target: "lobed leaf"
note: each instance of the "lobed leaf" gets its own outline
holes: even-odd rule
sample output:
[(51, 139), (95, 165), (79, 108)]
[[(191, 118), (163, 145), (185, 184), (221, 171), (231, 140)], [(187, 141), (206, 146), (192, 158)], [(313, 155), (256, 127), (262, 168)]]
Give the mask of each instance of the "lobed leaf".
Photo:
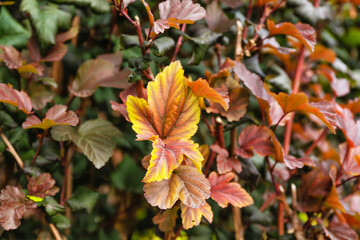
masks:
[(313, 52), (315, 47), (316, 41), (316, 32), (313, 27), (307, 24), (300, 23), (294, 24), (287, 22), (280, 23), (275, 25), (274, 21), (268, 20), (267, 21), (267, 27), (269, 31), (269, 36), (280, 35), (278, 34), (284, 35), (288, 35), (293, 37), (297, 39), (303, 44), (312, 52)]
[(208, 223), (212, 223), (213, 217), (213, 213), (209, 204), (205, 202), (206, 203), (197, 208), (192, 208), (187, 206), (183, 204), (181, 204), (181, 215), (183, 227), (186, 230), (199, 225), (202, 217), (203, 216), (210, 222)]
[(42, 174), (36, 177), (34, 176), (30, 178), (29, 177), (27, 188), (28, 186), (28, 194), (32, 196), (40, 197), (41, 198), (45, 198), (45, 196), (54, 196), (59, 190), (59, 188), (55, 186), (55, 180), (50, 177), (52, 176), (48, 173), (42, 173)]
[(233, 169), (238, 173), (240, 173), (242, 170), (242, 166), (239, 160), (235, 157), (229, 157), (229, 154), (227, 150), (223, 148), (222, 148), (218, 145), (211, 145), (210, 148), (213, 151), (217, 153), (218, 153), (218, 155), (216, 159), (217, 163), (217, 168), (219, 173), (222, 174), (227, 172), (231, 172)]
[(147, 172), (143, 180), (145, 182), (161, 181), (163, 179), (169, 179), (173, 171), (178, 168), (183, 160), (183, 155), (185, 155), (191, 159), (197, 169), (201, 174), (201, 162), (204, 158), (198, 149), (199, 145), (194, 143), (192, 140), (177, 139), (165, 140), (164, 141), (159, 138), (154, 141), (153, 146), (153, 150), (151, 154), (150, 164)]
[(2, 189), (0, 195), (0, 204), (1, 202), (0, 211), (0, 223), (1, 227), (5, 229), (6, 231), (15, 229), (19, 227), (22, 216), (31, 209), (36, 208), (36, 203), (33, 202), (26, 199), (25, 194), (17, 187), (7, 185), (6, 188)]
[(336, 114), (332, 102), (325, 102), (327, 101), (310, 103), (305, 93), (294, 93), (289, 95), (281, 92), (278, 95), (272, 94), (278, 102), (282, 108), (285, 114), (290, 112), (299, 111), (307, 113), (311, 113), (318, 117), (335, 135), (336, 122), (336, 118), (335, 120)]
[(179, 206), (175, 206), (161, 213), (157, 213), (152, 219), (154, 224), (158, 224), (159, 225), (159, 229), (163, 232), (166, 232), (173, 231), (173, 230), (176, 225), (177, 213), (179, 209)]
[(208, 178), (211, 186), (211, 198), (217, 202), (219, 206), (223, 208), (227, 207), (228, 203), (229, 203), (236, 207), (242, 208), (250, 205), (254, 202), (251, 196), (241, 187), (239, 183), (234, 182), (230, 182), (235, 176), (235, 174), (231, 172), (218, 176), (217, 172), (211, 172)]
[(204, 175), (200, 174), (196, 168), (187, 166), (181, 166), (175, 170), (169, 179), (165, 179), (161, 181), (157, 182), (146, 183), (144, 187), (145, 197), (149, 203), (153, 206), (157, 206), (162, 209), (167, 209), (172, 207), (179, 198), (182, 202), (182, 203), (189, 207), (195, 208), (199, 207), (204, 204), (206, 199), (210, 197), (210, 186), (208, 181)]
[(197, 97), (201, 97), (206, 98), (210, 100), (215, 103), (219, 103), (223, 108), (226, 112), (227, 111), (229, 107), (229, 103), (230, 99), (227, 95), (227, 89), (224, 89), (224, 93), (221, 95), (214, 89), (210, 87), (207, 81), (203, 79), (199, 78), (198, 80), (194, 81), (188, 81), (187, 84)]
[(32, 105), (31, 101), (29, 97), (25, 92), (14, 89), (10, 86), (6, 84), (2, 83), (0, 83), (0, 102), (2, 102), (10, 104), (16, 107), (20, 110), (24, 112), (26, 114), (30, 114), (32, 109)]
[(50, 108), (47, 112), (45, 118), (41, 121), (37, 116), (33, 115), (28, 116), (24, 123), (23, 122), (22, 126), (24, 129), (35, 128), (40, 128), (45, 130), (58, 125), (68, 125), (75, 126), (78, 124), (79, 120), (75, 112), (71, 111), (67, 111), (67, 106), (63, 105), (54, 105), (54, 106)]

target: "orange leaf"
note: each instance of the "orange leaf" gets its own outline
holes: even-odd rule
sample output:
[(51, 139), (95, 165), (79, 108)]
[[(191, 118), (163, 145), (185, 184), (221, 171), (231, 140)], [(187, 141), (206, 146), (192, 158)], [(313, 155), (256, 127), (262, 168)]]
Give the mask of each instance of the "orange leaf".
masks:
[(310, 59), (314, 60), (312, 61), (321, 60), (333, 63), (336, 59), (336, 54), (332, 49), (328, 48), (325, 47), (319, 44), (318, 43), (315, 47), (315, 48), (314, 52), (310, 54)]
[(174, 228), (176, 224), (177, 214), (178, 209), (179, 211), (179, 206), (174, 206), (174, 207), (165, 211), (161, 213), (157, 213), (152, 219), (154, 224), (158, 224), (159, 225), (159, 229), (163, 232), (166, 232), (173, 231)]
[(339, 199), (339, 196), (336, 189), (336, 186), (333, 184), (331, 188), (331, 190), (328, 194), (324, 203), (327, 206), (334, 209), (338, 209), (342, 212), (345, 213), (345, 210), (342, 204)]
[(217, 172), (211, 172), (209, 176), (209, 180), (211, 187), (211, 198), (217, 202), (219, 206), (223, 208), (227, 207), (228, 203), (229, 203), (236, 207), (242, 208), (250, 205), (254, 202), (251, 196), (241, 187), (239, 183), (234, 182), (230, 182), (235, 176), (235, 174), (231, 172), (218, 176)]
[(2, 83), (0, 83), (0, 102), (2, 102), (10, 104), (16, 107), (20, 110), (27, 114), (30, 114), (32, 109), (32, 105), (31, 101), (29, 97), (25, 92), (14, 89), (10, 86), (6, 84)]
[(149, 18), (150, 26), (153, 27), (154, 25), (154, 17), (151, 11), (150, 7), (146, 1), (144, 0), (142, 0), (142, 4), (143, 3), (145, 7)]
[(210, 197), (210, 185), (208, 181), (205, 176), (199, 173), (195, 168), (187, 166), (181, 166), (175, 170), (171, 176), (170, 179), (166, 179), (159, 182), (146, 183), (144, 187), (145, 197), (149, 203), (153, 206), (157, 206), (162, 209), (167, 209), (172, 207), (179, 198), (182, 202), (182, 203), (189, 207), (197, 208), (204, 204), (206, 199)]
[(229, 107), (229, 97), (225, 93), (224, 96), (220, 95), (217, 91), (210, 87), (207, 81), (201, 78), (197, 79), (199, 80), (193, 81), (188, 81), (187, 84), (191, 89), (197, 97), (203, 97), (208, 99), (212, 101), (213, 102), (218, 103), (223, 107), (225, 111), (227, 111)]
[(153, 146), (153, 150), (151, 154), (150, 164), (147, 172), (143, 180), (144, 182), (148, 182), (159, 181), (163, 179), (169, 179), (174, 169), (178, 168), (183, 160), (183, 155), (185, 155), (192, 160), (195, 166), (201, 174), (201, 162), (203, 159), (203, 157), (197, 148), (199, 145), (194, 143), (192, 140), (177, 139), (165, 140), (164, 141), (159, 138), (154, 141)]
[(293, 24), (288, 22), (284, 22), (279, 24), (274, 25), (276, 24), (272, 21), (267, 19), (267, 27), (269, 31), (269, 36), (277, 35), (281, 34), (282, 35), (288, 35), (293, 37), (297, 39), (303, 44), (312, 52), (313, 52), (315, 47), (316, 41), (316, 32), (310, 25), (301, 23)]
[(278, 95), (272, 94), (276, 99), (282, 108), (285, 114), (296, 111), (299, 111), (307, 113), (312, 113), (317, 117), (335, 134), (336, 121), (335, 116), (335, 111), (331, 102), (318, 102), (310, 103), (305, 93), (294, 93), (289, 95), (285, 93), (280, 92)]
[(242, 166), (239, 160), (235, 157), (229, 157), (229, 154), (227, 150), (223, 148), (222, 148), (218, 145), (211, 145), (210, 147), (212, 151), (218, 153), (217, 160), (216, 158), (217, 164), (217, 168), (219, 173), (222, 174), (227, 172), (231, 172), (233, 169), (238, 173), (240, 173), (242, 170)]
[(47, 112), (45, 118), (41, 121), (37, 116), (33, 115), (28, 116), (24, 123), (23, 122), (22, 126), (24, 129), (35, 128), (48, 129), (51, 127), (58, 125), (68, 125), (75, 126), (78, 124), (79, 120), (75, 112), (71, 111), (65, 111), (67, 110), (67, 106), (61, 105), (54, 105), (54, 106), (50, 108)]
[[(247, 70), (244, 64), (240, 63), (236, 63), (234, 71), (235, 73), (244, 84), (255, 96), (259, 100), (260, 106), (267, 114), (268, 116), (269, 125), (273, 125), (277, 123), (283, 115), (283, 111), (278, 103), (270, 93), (267, 89), (259, 76)], [(230, 103), (231, 105), (231, 100)]]
[(213, 213), (209, 204), (205, 202), (206, 203), (197, 208), (192, 208), (187, 206), (183, 204), (181, 204), (181, 213), (182, 223), (185, 230), (192, 228), (193, 226), (197, 226), (201, 223), (200, 222), (203, 215), (209, 222), (210, 223), (212, 223), (213, 217)]

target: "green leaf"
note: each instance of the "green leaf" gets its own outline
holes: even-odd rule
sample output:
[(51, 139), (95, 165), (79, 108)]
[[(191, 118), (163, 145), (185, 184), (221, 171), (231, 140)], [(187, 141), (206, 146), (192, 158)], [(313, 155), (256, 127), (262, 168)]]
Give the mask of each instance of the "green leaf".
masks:
[(162, 56), (163, 55), (169, 50), (176, 45), (173, 39), (169, 37), (163, 37), (161, 38), (156, 39), (152, 42), (152, 46), (154, 49), (154, 54), (158, 56)]
[(52, 216), (59, 213), (64, 213), (65, 211), (65, 207), (59, 204), (54, 198), (50, 196), (46, 196), (43, 202), (43, 203), (45, 206), (45, 210), (48, 215)]
[(280, 88), (282, 90), (287, 93), (292, 93), (291, 80), (287, 74), (283, 69), (276, 65), (275, 65), (271, 67), (274, 71), (278, 73), (278, 75), (270, 79), (269, 78), (269, 82)]
[(20, 8), (21, 10), (29, 13), (33, 24), (40, 41), (41, 45), (43, 48), (55, 43), (55, 38), (58, 28), (69, 28), (71, 23), (71, 15), (68, 13), (53, 6), (46, 6), (41, 9), (37, 1), (31, 0), (22, 0)]
[(110, 6), (108, 1), (106, 0), (50, 0), (57, 3), (66, 4), (74, 4), (78, 6), (90, 6), (92, 10), (98, 13), (105, 13), (110, 11)]
[(0, 126), (2, 127), (6, 127), (13, 128), (17, 126), (17, 124), (11, 116), (6, 112), (1, 110), (0, 113)]
[(71, 224), (70, 225), (70, 220), (65, 216), (61, 214), (56, 214), (58, 215), (51, 216), (51, 220), (57, 227), (57, 228), (61, 229), (65, 229), (70, 228)]
[(102, 167), (110, 158), (115, 147), (115, 143), (114, 138), (120, 133), (118, 129), (114, 127), (111, 123), (105, 120), (99, 119), (94, 120), (90, 120), (81, 125), (78, 131), (76, 133), (75, 128), (67, 126), (57, 126), (52, 128), (51, 133), (53, 138), (58, 141), (63, 141), (70, 140), (74, 142), (83, 152), (94, 165), (98, 169)]
[(92, 191), (87, 188), (80, 186), (76, 190), (71, 198), (67, 200), (67, 203), (72, 210), (74, 211), (85, 210), (89, 213), (91, 213), (93, 209), (99, 198), (99, 193), (95, 192)]
[(360, 28), (355, 27), (351, 27), (346, 34), (342, 36), (342, 42), (351, 47), (355, 47), (360, 46)]
[(129, 155), (125, 155), (123, 159), (116, 169), (111, 175), (110, 177), (113, 184), (117, 189), (140, 194), (143, 193), (143, 185), (144, 185), (141, 181), (145, 174), (145, 170), (137, 165), (134, 161)]
[(6, 147), (5, 143), (1, 140), (0, 141), (0, 153), (3, 153), (5, 151)]
[(28, 30), (27, 30), (19, 23), (14, 19), (5, 7), (1, 7), (0, 14), (0, 23), (4, 23), (0, 25), (0, 45), (10, 45), (16, 47), (22, 47), (26, 46), (27, 41), (31, 34)]
[(120, 39), (120, 44), (123, 49), (127, 49), (136, 46), (140, 47), (139, 40), (139, 39), (137, 35), (133, 35), (121, 34)]

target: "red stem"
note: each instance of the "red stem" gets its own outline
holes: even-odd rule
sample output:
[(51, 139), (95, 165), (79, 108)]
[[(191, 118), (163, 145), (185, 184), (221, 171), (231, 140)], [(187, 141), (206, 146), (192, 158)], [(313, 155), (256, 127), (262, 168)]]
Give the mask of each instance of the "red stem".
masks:
[[(171, 59), (171, 62), (174, 62), (177, 55), (180, 49), (182, 44), (183, 36), (180, 36), (178, 39), (175, 50)], [(185, 32), (186, 28), (186, 24), (183, 24), (181, 27), (181, 31), (184, 32)]]
[(305, 155), (308, 156), (318, 144), (326, 135), (329, 129), (327, 128), (325, 128), (318, 138), (314, 141), (310, 147), (306, 150)]
[[(247, 10), (246, 19), (249, 20), (250, 20), (251, 15), (253, 7), (252, 4), (253, 6), (253, 0), (249, 0), (249, 5)], [(242, 38), (243, 39), (245, 40), (247, 36), (247, 31), (248, 29), (246, 25), (245, 25), (243, 33)]]
[[(303, 71), (304, 65), (305, 52), (305, 48), (303, 44), (302, 46), (299, 55), (297, 67), (295, 73), (293, 85), (292, 90), (293, 93), (298, 93), (300, 88), (300, 82)], [(289, 152), (291, 137), (292, 129), (294, 117), (294, 113), (291, 113), (291, 116), (286, 125), (286, 127), (284, 139), (284, 152), (286, 156)]]
[(40, 137), (39, 142), (39, 144), (37, 148), (34, 156), (33, 157), (32, 162), (32, 166), (34, 166), (37, 158), (40, 152), (43, 142), (43, 140), (46, 134), (47, 134), (47, 130), (44, 130)]
[(322, 0), (315, 0), (314, 3), (314, 7), (316, 8), (320, 6), (320, 1)]

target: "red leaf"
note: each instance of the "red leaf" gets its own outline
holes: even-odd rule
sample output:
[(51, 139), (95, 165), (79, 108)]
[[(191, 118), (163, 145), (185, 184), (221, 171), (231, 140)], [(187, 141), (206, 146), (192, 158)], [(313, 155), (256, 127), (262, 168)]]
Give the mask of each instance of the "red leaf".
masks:
[(331, 240), (358, 240), (359, 238), (357, 234), (354, 229), (353, 229), (349, 226), (348, 225), (343, 223), (337, 222), (332, 221), (328, 227), (327, 228), (322, 224), (321, 224), (325, 233), (326, 236)]
[(218, 176), (217, 172), (211, 172), (209, 176), (209, 180), (211, 187), (211, 198), (217, 202), (219, 206), (224, 208), (227, 207), (228, 203), (232, 204), (233, 206), (242, 208), (250, 205), (254, 202), (251, 196), (241, 187), (239, 183), (234, 182), (230, 182), (235, 176), (235, 174), (231, 172)]
[(27, 48), (29, 52), (31, 58), (36, 62), (38, 62), (41, 58), (40, 48), (38, 44), (38, 42), (35, 36), (36, 35), (32, 35), (29, 39), (27, 43)]
[(57, 45), (58, 44), (63, 43), (74, 38), (78, 35), (79, 30), (79, 26), (74, 26), (67, 31), (56, 35), (55, 41)]
[(6, 66), (10, 69), (16, 69), (22, 66), (22, 61), (21, 57), (20, 52), (15, 49), (14, 47), (10, 46), (5, 46), (1, 45), (0, 48), (3, 52), (2, 56), (4, 60)]
[(205, 20), (210, 30), (214, 32), (218, 32), (222, 33), (227, 31), (235, 22), (234, 20), (229, 20), (229, 18), (227, 17), (219, 6), (217, 1), (215, 1), (210, 4), (208, 4), (206, 10), (207, 14), (205, 18)]
[(218, 145), (211, 145), (210, 148), (213, 151), (217, 153), (218, 153), (217, 159), (217, 168), (219, 173), (222, 174), (227, 172), (231, 172), (233, 169), (238, 173), (240, 173), (242, 170), (242, 166), (239, 160), (235, 157), (230, 157), (229, 159), (229, 154), (227, 150), (222, 148)]
[(304, 167), (304, 165), (315, 167), (315, 163), (313, 162), (311, 158), (307, 157), (299, 158), (297, 158), (291, 155), (287, 155), (283, 157), (285, 166), (289, 168), (289, 169), (302, 168)]
[(25, 92), (14, 89), (8, 85), (3, 83), (0, 83), (0, 102), (2, 102), (10, 104), (16, 107), (22, 111), (27, 114), (31, 114), (32, 106), (31, 101), (29, 97)]
[(67, 106), (61, 105), (55, 105), (49, 109), (46, 114), (45, 118), (44, 118), (41, 122), (39, 118), (34, 115), (28, 116), (24, 123), (23, 122), (22, 126), (24, 129), (35, 128), (47, 129), (54, 126), (59, 125), (68, 125), (75, 126), (78, 124), (79, 120), (75, 112), (71, 111), (67, 111)]
[(258, 99), (262, 100), (260, 102), (260, 106), (264, 111), (268, 113), (268, 120), (270, 125), (273, 125), (277, 123), (283, 115), (283, 111), (278, 103), (274, 98), (274, 97), (270, 95), (268, 91), (264, 86), (264, 84), (258, 75), (254, 74), (247, 70), (244, 64), (240, 63), (236, 63), (234, 71), (235, 73), (244, 84)]
[(251, 125), (243, 129), (238, 138), (238, 141), (240, 149), (237, 149), (237, 154), (245, 158), (253, 157), (252, 150), (258, 154), (262, 156), (270, 155), (274, 155), (274, 147), (271, 141), (271, 131), (268, 127), (262, 126)]
[(31, 177), (28, 182), (28, 194), (32, 196), (36, 196), (41, 198), (45, 198), (45, 196), (54, 196), (59, 190), (59, 188), (55, 186), (55, 180), (50, 177), (52, 176), (48, 173), (42, 173), (40, 176), (36, 177)]
[(1, 204), (0, 209), (0, 224), (6, 231), (10, 230), (15, 229), (20, 225), (20, 220), (25, 213), (31, 209), (36, 208), (36, 203), (29, 201), (25, 198), (25, 194), (21, 192), (21, 191), (18, 187), (10, 186), (6, 186), (6, 188), (2, 189), (0, 195), (0, 200)]
[(65, 55), (67, 51), (67, 45), (60, 43), (55, 45), (52, 48), (45, 57), (40, 60), (43, 62), (49, 62), (58, 61), (62, 59)]
[(359, 120), (355, 121), (353, 115), (349, 109), (343, 108), (336, 104), (337, 108), (336, 106), (337, 116), (336, 114), (337, 123), (338, 127), (342, 130), (345, 136), (350, 147), (356, 147), (360, 145), (360, 122)]
[(269, 36), (277, 35), (281, 34), (282, 35), (288, 35), (293, 37), (297, 39), (303, 44), (311, 51), (313, 52), (315, 47), (316, 41), (316, 32), (310, 25), (301, 23), (293, 24), (288, 22), (284, 22), (279, 24), (274, 25), (276, 24), (272, 21), (267, 19), (267, 25), (269, 32)]
[(223, 108), (226, 112), (228, 110), (229, 106), (229, 97), (228, 97), (226, 92), (225, 92), (221, 95), (215, 90), (209, 86), (208, 82), (206, 80), (199, 78), (198, 80), (194, 81), (188, 81), (187, 84), (191, 89), (197, 97), (203, 97), (208, 99), (215, 103), (219, 103)]
[(163, 33), (165, 30), (170, 28), (170, 26), (167, 20), (163, 19), (157, 19), (154, 23), (153, 30), (156, 34)]

